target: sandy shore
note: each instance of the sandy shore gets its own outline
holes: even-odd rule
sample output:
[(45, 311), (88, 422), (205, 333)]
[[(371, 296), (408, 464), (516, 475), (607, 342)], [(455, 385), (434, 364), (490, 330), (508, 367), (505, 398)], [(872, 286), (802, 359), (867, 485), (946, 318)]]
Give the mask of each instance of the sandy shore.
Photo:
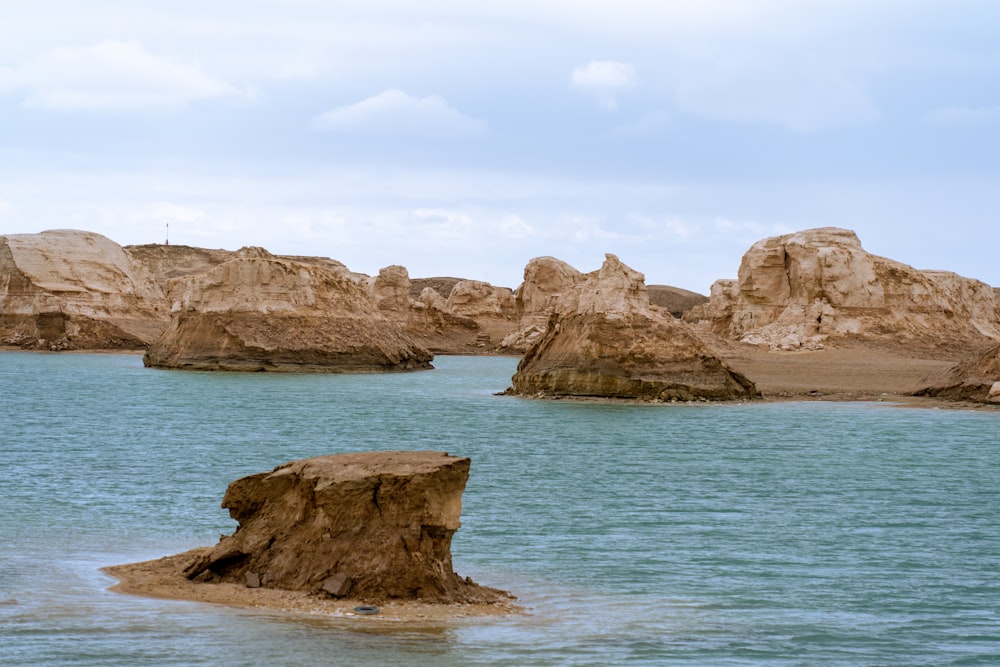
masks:
[(973, 353), (968, 349), (915, 348), (857, 343), (841, 343), (817, 350), (774, 352), (754, 346), (732, 342), (704, 332), (698, 332), (709, 348), (729, 366), (754, 381), (766, 400), (892, 401), (914, 406), (937, 407), (993, 407), (937, 399), (909, 396), (912, 392), (934, 383), (960, 360)]
[[(322, 597), (303, 592), (263, 588), (249, 588), (238, 584), (193, 582), (183, 575), (183, 570), (194, 557), (212, 549), (206, 547), (154, 560), (102, 568), (102, 572), (118, 579), (119, 583), (111, 587), (112, 591), (160, 598), (211, 603), (237, 607), (266, 609), (275, 611), (313, 614), (362, 622), (441, 623), (447, 621), (526, 614), (526, 610), (516, 604), (514, 597), (482, 603), (440, 604), (415, 601), (337, 599)], [(378, 606), (378, 613), (373, 615), (355, 613), (354, 609), (359, 606)]]

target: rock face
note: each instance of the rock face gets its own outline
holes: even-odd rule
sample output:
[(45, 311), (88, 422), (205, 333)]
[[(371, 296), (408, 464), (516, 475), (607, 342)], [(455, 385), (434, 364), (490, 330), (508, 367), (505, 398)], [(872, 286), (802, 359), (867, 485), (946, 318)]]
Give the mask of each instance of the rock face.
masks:
[(532, 258), (525, 267), (523, 274), (523, 281), (516, 291), (515, 300), (515, 310), (518, 324), (516, 329), (505, 336), (500, 343), (502, 349), (523, 354), (535, 344), (545, 332), (548, 322), (561, 296), (567, 293), (583, 280), (583, 274), (564, 261), (548, 256)]
[(584, 275), (566, 262), (548, 256), (531, 259), (525, 267), (521, 286), (517, 290), (516, 303), (519, 316), (523, 325), (528, 326), (547, 323), (549, 316), (554, 310), (561, 296), (569, 292), (584, 279)]
[(709, 352), (687, 325), (649, 303), (643, 275), (631, 269), (609, 254), (599, 270), (587, 275), (573, 288), (558, 299), (546, 331), (522, 359), (506, 393), (525, 396), (621, 398), (660, 401), (683, 400), (724, 400), (752, 398), (760, 395), (753, 383), (731, 370)]
[(144, 265), (111, 240), (96, 233), (71, 230), (56, 230), (39, 233), (0, 236), (0, 344), (47, 350), (110, 348), (139, 349), (165, 330), (168, 318), (168, 302), (161, 287)]
[(854, 231), (825, 227), (759, 241), (748, 250), (741, 263), (737, 281), (723, 280), (713, 284), (709, 304), (694, 308), (686, 317), (690, 321), (707, 323), (717, 333), (729, 338), (779, 349), (816, 348), (828, 340), (851, 337), (862, 340), (931, 345), (981, 345), (985, 339), (1000, 339), (1000, 313), (991, 286), (947, 272), (918, 270), (895, 261), (866, 253)]
[(189, 566), (185, 575), (197, 581), (224, 582), (301, 591), (373, 601), (398, 598), (450, 603), (506, 597), (502, 592), (484, 588), (458, 576), (452, 569), (451, 538), (459, 527), (463, 493), (470, 471), (470, 460), (436, 452), (371, 452), (317, 457), (288, 463), (268, 472), (246, 477), (231, 483), (221, 504), (240, 525), (232, 536), (224, 536), (212, 551)]
[(929, 396), (954, 400), (969, 401), (1000, 404), (1000, 344), (984, 352), (975, 354), (953, 367), (942, 377), (935, 380), (928, 386), (916, 392), (916, 395)]
[(398, 325), (381, 316), (363, 280), (337, 263), (277, 257), (260, 248), (244, 248), (236, 257), (201, 275), (182, 278), (170, 288), (177, 297), (172, 307), (173, 315), (167, 331), (150, 346), (143, 360), (147, 366), (207, 370), (248, 370), (342, 372), (430, 369), (431, 354), (414, 343)]
[(512, 291), (508, 288), (496, 287), (483, 281), (463, 280), (456, 284), (451, 291), (447, 300), (447, 306), (450, 312), (455, 315), (474, 318), (480, 317), (508, 319), (512, 317), (514, 308), (514, 300)]

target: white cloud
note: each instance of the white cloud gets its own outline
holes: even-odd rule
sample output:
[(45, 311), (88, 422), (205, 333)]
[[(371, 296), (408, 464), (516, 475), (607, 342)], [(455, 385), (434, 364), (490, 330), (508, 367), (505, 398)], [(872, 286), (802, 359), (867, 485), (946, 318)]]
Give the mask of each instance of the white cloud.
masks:
[(183, 108), (192, 101), (231, 95), (237, 91), (231, 84), (213, 78), (196, 66), (178, 63), (149, 53), (139, 42), (106, 40), (94, 46), (83, 48), (64, 47), (51, 50), (17, 67), (9, 67), (0, 72), (0, 91), (24, 91), (24, 106), (63, 111), (94, 111)]
[(454, 108), (442, 97), (435, 95), (418, 98), (396, 89), (389, 89), (379, 94), (356, 103), (336, 108), (319, 115), (313, 119), (313, 128), (332, 131), (344, 131), (391, 135), (405, 135), (416, 134), (441, 138), (446, 137), (456, 138), (480, 136), (487, 132), (488, 127), (485, 121), (464, 115)]
[(585, 93), (594, 97), (599, 101), (601, 105), (609, 109), (617, 108), (617, 93), (636, 87), (638, 80), (634, 68), (631, 64), (615, 61), (592, 61), (587, 64), (574, 69), (570, 77), (571, 84)]
[(933, 110), (925, 116), (925, 122), (932, 125), (950, 127), (983, 127), (1000, 125), (1000, 106), (973, 107), (967, 106), (947, 106)]

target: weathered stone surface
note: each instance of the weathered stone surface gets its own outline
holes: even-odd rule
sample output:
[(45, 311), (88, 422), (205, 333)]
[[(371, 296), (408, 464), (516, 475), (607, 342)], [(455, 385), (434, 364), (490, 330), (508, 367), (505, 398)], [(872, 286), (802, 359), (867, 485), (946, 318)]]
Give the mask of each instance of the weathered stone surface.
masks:
[(472, 280), (463, 280), (455, 284), (447, 300), (448, 310), (454, 315), (473, 318), (479, 318), (483, 317), (508, 319), (514, 315), (514, 299), (512, 290), (504, 287), (496, 287), (487, 282)]
[(1000, 403), (1000, 344), (985, 351), (973, 355), (953, 367), (940, 377), (930, 380), (927, 386), (915, 392), (916, 395), (929, 396), (953, 400), (968, 401), (987, 403)]
[(245, 477), (230, 484), (222, 504), (240, 525), (232, 536), (224, 536), (212, 551), (188, 567), (187, 576), (197, 581), (246, 583), (254, 575), (263, 587), (318, 592), (333, 596), (372, 600), (400, 598), (442, 602), (480, 601), (508, 596), (502, 592), (478, 586), (454, 573), (450, 548), (452, 536), (460, 526), (462, 496), (469, 474), (471, 460), (436, 452), (369, 452), (316, 457), (287, 463), (269, 472)]
[(0, 236), (0, 344), (39, 349), (141, 348), (163, 331), (168, 321), (168, 304), (163, 291), (150, 272), (113, 241), (95, 233), (72, 230), (54, 230), (40, 233)]
[(175, 278), (205, 273), (222, 263), (235, 257), (237, 252), (219, 249), (207, 249), (181, 245), (145, 244), (141, 245), (124, 246), (124, 251), (136, 261), (143, 265), (153, 276), (157, 283), (166, 291), (168, 281)]
[(516, 299), (517, 311), (521, 321), (522, 328), (527, 328), (533, 325), (545, 326), (560, 297), (570, 291), (584, 279), (584, 275), (566, 262), (552, 257), (545, 256), (531, 259), (524, 268), (523, 281), (517, 290)]
[(362, 278), (336, 264), (277, 257), (260, 248), (245, 248), (230, 260), (201, 275), (183, 278), (172, 289), (178, 296), (172, 307), (173, 316), (167, 331), (151, 345), (143, 359), (147, 366), (209, 370), (257, 370), (335, 372), (365, 372), (430, 368), (431, 355), (405, 334), (401, 327), (380, 314)]
[(381, 269), (372, 284), (372, 293), (376, 304), (379, 310), (404, 321), (407, 319), (410, 308), (410, 278), (406, 268), (398, 265), (392, 265)]
[(510, 352), (523, 354), (538, 340), (547, 327), (550, 318), (560, 297), (570, 291), (583, 280), (583, 274), (566, 262), (552, 257), (545, 256), (531, 259), (524, 268), (522, 283), (515, 292), (515, 306), (517, 326), (501, 338), (501, 349)]
[(545, 333), (526, 354), (520, 363), (507, 393), (526, 396), (619, 398), (661, 401), (682, 400), (726, 400), (752, 398), (759, 395), (753, 383), (727, 367), (709, 352), (687, 325), (649, 304), (643, 275), (631, 269), (609, 254), (599, 270), (585, 276), (579, 284), (559, 298)]
[(664, 285), (647, 285), (647, 290), (651, 304), (667, 310), (674, 316), (678, 318), (682, 317), (685, 312), (697, 306), (707, 303), (709, 299), (705, 295), (675, 287)]
[(692, 309), (687, 316), (688, 321), (706, 323), (717, 333), (729, 338), (785, 350), (821, 347), (825, 342), (848, 338), (909, 344), (978, 346), (988, 339), (1000, 339), (1000, 313), (991, 286), (944, 271), (920, 271), (895, 261), (866, 253), (854, 231), (823, 227), (756, 242), (743, 257), (737, 281), (718, 281), (712, 288), (709, 304)]

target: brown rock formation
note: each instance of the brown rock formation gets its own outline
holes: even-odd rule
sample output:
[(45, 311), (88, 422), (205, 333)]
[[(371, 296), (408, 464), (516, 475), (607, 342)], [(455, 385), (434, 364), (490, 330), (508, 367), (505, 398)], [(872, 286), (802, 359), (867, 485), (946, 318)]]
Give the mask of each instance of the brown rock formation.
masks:
[(517, 310), (523, 325), (528, 326), (535, 324), (545, 325), (562, 295), (570, 291), (584, 279), (584, 274), (565, 262), (554, 257), (534, 257), (525, 266), (522, 283), (517, 292), (516, 300)]
[(487, 282), (471, 280), (462, 280), (453, 287), (447, 300), (448, 308), (451, 313), (460, 316), (475, 318), (490, 318), (509, 319), (513, 316), (514, 306), (514, 300), (512, 290), (504, 287), (496, 287)]
[(928, 386), (914, 393), (919, 396), (929, 396), (953, 400), (1000, 404), (1000, 344), (983, 352), (975, 354), (956, 365), (940, 377), (932, 380)]
[(932, 346), (939, 345), (978, 347), (989, 339), (1000, 339), (1000, 313), (991, 286), (947, 272), (921, 270), (865, 252), (854, 232), (835, 228), (820, 228), (762, 240), (753, 245), (742, 258), (738, 281), (722, 280), (713, 285), (708, 305), (694, 308), (687, 316), (688, 321), (708, 323), (715, 332), (728, 338), (778, 349), (816, 348), (829, 340), (852, 338), (860, 340)]
[(0, 344), (47, 350), (111, 348), (139, 349), (160, 334), (168, 322), (168, 305), (164, 292), (147, 269), (116, 243), (98, 234), (72, 230), (54, 230), (40, 233), (0, 236)]
[(515, 330), (507, 334), (501, 341), (501, 348), (510, 352), (524, 353), (541, 338), (547, 328), (548, 322), (561, 296), (570, 291), (583, 280), (584, 275), (567, 263), (553, 257), (544, 256), (531, 259), (524, 268), (523, 281), (516, 291), (515, 305), (518, 322)]
[[(481, 327), (475, 319), (454, 314), (449, 307), (446, 299), (435, 289), (429, 286), (424, 287), (416, 299), (413, 298), (413, 283), (405, 267), (395, 265), (381, 269), (378, 276), (369, 281), (372, 296), (381, 314), (401, 326), (414, 341), (434, 353), (468, 353), (475, 344), (475, 336)], [(422, 283), (433, 283), (437, 280), (448, 281), (453, 279), (424, 279)], [(463, 281), (454, 279), (457, 284)]]
[(401, 598), (448, 603), (482, 601), (510, 597), (502, 592), (479, 586), (452, 571), (451, 538), (460, 525), (461, 499), (468, 477), (471, 460), (436, 452), (371, 452), (316, 457), (287, 463), (269, 472), (245, 477), (230, 484), (222, 504), (240, 524), (236, 531), (188, 565), (186, 576), (197, 581), (238, 583), (253, 587), (275, 588), (374, 601)]
[(181, 245), (146, 244), (140, 245), (125, 246), (124, 250), (128, 255), (141, 264), (151, 273), (158, 284), (166, 291), (168, 281), (175, 278), (205, 273), (222, 263), (233, 258), (237, 252), (220, 249), (207, 249)]
[(446, 301), (455, 285), (463, 280), (462, 278), (450, 277), (432, 277), (430, 278), (415, 278), (411, 279), (411, 285), (410, 298), (413, 300), (419, 300), (425, 289), (430, 288), (441, 296)]
[(667, 310), (675, 317), (680, 318), (690, 309), (708, 302), (708, 297), (698, 293), (666, 285), (648, 285), (647, 290), (651, 304)]
[(662, 401), (679, 400), (722, 400), (751, 398), (759, 395), (753, 383), (731, 370), (709, 352), (687, 325), (649, 304), (643, 275), (631, 269), (609, 254), (599, 270), (586, 275), (578, 285), (559, 299), (544, 335), (527, 353), (520, 363), (507, 393), (526, 396), (619, 398)]
[(398, 265), (392, 265), (381, 269), (372, 284), (372, 291), (375, 302), (379, 310), (388, 315), (393, 315), (405, 321), (408, 316), (410, 305), (410, 278), (406, 268)]
[(150, 346), (143, 360), (147, 366), (209, 370), (247, 370), (349, 372), (430, 369), (431, 355), (405, 335), (400, 326), (381, 316), (362, 280), (337, 263), (276, 257), (259, 248), (245, 248), (234, 258), (201, 275), (184, 278), (170, 288), (179, 295), (173, 306), (173, 317), (166, 332)]

